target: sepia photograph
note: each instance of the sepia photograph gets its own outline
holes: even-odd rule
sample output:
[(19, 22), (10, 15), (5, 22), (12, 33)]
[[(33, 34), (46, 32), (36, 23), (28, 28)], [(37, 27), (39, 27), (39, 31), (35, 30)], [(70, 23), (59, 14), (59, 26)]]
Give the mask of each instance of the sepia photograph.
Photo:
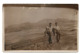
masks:
[(3, 22), (4, 20), (3, 24), (4, 28), (3, 26), (4, 33), (3, 31), (3, 50), (5, 51), (9, 51), (7, 52), (12, 51), (44, 51), (42, 52), (47, 51), (45, 52), (49, 51), (53, 51), (51, 52), (58, 51), (56, 52), (64, 51), (62, 52), (69, 51), (67, 52), (72, 51), (74, 52), (75, 50), (77, 53), (78, 49), (78, 10), (79, 12), (78, 8), (78, 4), (3, 4)]

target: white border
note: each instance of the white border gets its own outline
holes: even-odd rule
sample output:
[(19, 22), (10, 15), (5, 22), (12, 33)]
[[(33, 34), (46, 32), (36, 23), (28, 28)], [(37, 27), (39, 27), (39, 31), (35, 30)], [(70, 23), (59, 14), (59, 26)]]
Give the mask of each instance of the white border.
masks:
[[(2, 43), (2, 27), (3, 23), (2, 25), (3, 19), (2, 15), (3, 17), (2, 12), (2, 5), (4, 4), (8, 4), (6, 3), (11, 4), (47, 4), (45, 3), (49, 4), (53, 3), (51, 4), (79, 4), (80, 1), (78, 0), (3, 0), (1, 1), (0, 2), (0, 24), (1, 22), (0, 27), (0, 42)], [(3, 54), (2, 48), (2, 44), (1, 43), (0, 45), (0, 53)], [(80, 45), (79, 40), (80, 41), (79, 39), (80, 37), (80, 33), (79, 34), (78, 32), (79, 37), (78, 37), (79, 42), (78, 40), (79, 45), (78, 46)], [(79, 27), (78, 28), (80, 28), (80, 20), (79, 18)], [(78, 54), (80, 54), (80, 48), (79, 46), (79, 50)], [(80, 29), (79, 30), (79, 31), (80, 32)], [(79, 10), (80, 10), (80, 9), (79, 8)], [(79, 12), (80, 14), (80, 11)], [(61, 52), (61, 54), (62, 54), (62, 53)]]

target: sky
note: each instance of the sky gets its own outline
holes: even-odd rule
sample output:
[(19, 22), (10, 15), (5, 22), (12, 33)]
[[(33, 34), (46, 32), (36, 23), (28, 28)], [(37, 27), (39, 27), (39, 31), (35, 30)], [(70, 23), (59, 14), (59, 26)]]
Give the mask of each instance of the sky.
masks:
[(51, 19), (62, 18), (75, 19), (75, 15), (76, 11), (75, 9), (64, 8), (60, 8), (48, 7), (5, 7), (3, 8), (4, 18), (5, 26), (10, 26), (11, 25), (23, 23), (28, 22), (35, 23), (41, 20), (46, 19)]

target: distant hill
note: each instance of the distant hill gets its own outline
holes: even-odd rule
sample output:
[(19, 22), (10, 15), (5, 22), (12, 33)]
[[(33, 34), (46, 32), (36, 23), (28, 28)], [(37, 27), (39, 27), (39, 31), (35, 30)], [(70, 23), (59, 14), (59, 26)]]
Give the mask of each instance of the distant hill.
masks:
[(63, 25), (63, 23), (66, 27), (67, 22), (70, 23), (72, 22), (74, 25), (75, 21), (73, 20), (71, 20), (62, 18), (59, 18), (55, 19), (45, 19), (38, 21), (40, 22), (33, 23), (29, 23), (29, 22), (16, 25), (9, 26), (5, 28), (5, 32), (7, 33), (12, 32), (16, 32), (24, 30), (34, 29), (39, 28), (45, 28), (50, 22), (54, 25), (55, 22), (58, 22), (58, 25)]
[(12, 32), (17, 32), (23, 30), (27, 30), (32, 28), (33, 24), (29, 23), (21, 23), (23, 24), (13, 25), (9, 26), (5, 28), (5, 32), (7, 33)]

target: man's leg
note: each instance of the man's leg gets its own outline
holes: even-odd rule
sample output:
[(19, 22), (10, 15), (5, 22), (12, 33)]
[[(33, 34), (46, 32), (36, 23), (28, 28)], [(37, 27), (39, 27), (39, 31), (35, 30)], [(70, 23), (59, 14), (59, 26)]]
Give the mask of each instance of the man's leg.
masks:
[(60, 34), (61, 33), (57, 32), (57, 42), (59, 42), (60, 38)]
[(56, 33), (56, 40), (58, 43), (58, 35)]
[(49, 38), (49, 44), (53, 43), (52, 42), (51, 35), (50, 31), (48, 34)]
[(51, 44), (52, 43), (51, 36), (49, 36), (49, 43)]

